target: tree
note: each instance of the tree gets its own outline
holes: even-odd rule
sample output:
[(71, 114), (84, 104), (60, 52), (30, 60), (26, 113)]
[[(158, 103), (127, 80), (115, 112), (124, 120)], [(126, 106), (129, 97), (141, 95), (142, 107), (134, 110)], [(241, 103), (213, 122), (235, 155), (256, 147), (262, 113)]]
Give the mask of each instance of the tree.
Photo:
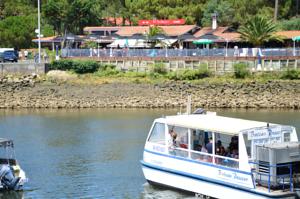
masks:
[(234, 18), (234, 14), (235, 10), (233, 8), (231, 3), (227, 1), (211, 0), (213, 1), (209, 1), (206, 5), (205, 10), (203, 14), (203, 17), (201, 21), (203, 26), (211, 26), (212, 21), (211, 16), (213, 13), (217, 13), (218, 17), (217, 18), (218, 23), (221, 25), (231, 25), (232, 23), (232, 19)]
[(18, 49), (23, 48), (28, 48), (32, 46), (32, 41), (30, 40), (36, 36), (34, 31), (36, 27), (36, 16), (34, 15), (30, 15), (28, 16), (14, 16), (8, 17), (3, 20), (0, 21), (0, 44), (6, 47), (10, 47)]
[(75, 34), (83, 34), (83, 29), (85, 26), (94, 25), (98, 25), (100, 21), (97, 21), (97, 15), (93, 12), (94, 10), (93, 9), (95, 2), (94, 0), (73, 0), (71, 4), (67, 14), (68, 30)]
[(280, 21), (279, 21), (278, 25), (279, 24), (280, 29), (285, 30), (300, 30), (300, 18), (292, 18), (292, 19)]
[(68, 23), (67, 18), (67, 14), (68, 8), (69, 6), (67, 1), (65, 0), (58, 0), (60, 1), (54, 0), (50, 0), (43, 6), (43, 10), (44, 16), (47, 20), (49, 24), (51, 24), (56, 32), (56, 33), (60, 34), (64, 34), (65, 29), (67, 25), (66, 24)]
[(241, 35), (241, 39), (246, 42), (250, 43), (257, 47), (258, 47), (264, 44), (263, 43), (271, 41), (271, 40), (276, 41), (282, 42), (283, 38), (282, 37), (275, 34), (278, 30), (276, 25), (272, 20), (268, 20), (265, 18), (257, 16), (254, 17), (247, 21), (245, 25), (241, 26), (241, 27), (238, 31)]

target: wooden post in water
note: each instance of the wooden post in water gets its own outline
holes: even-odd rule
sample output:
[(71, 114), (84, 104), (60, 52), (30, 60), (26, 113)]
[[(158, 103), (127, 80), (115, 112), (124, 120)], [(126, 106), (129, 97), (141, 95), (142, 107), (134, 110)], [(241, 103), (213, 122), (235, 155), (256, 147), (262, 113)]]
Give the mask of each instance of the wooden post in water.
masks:
[(192, 103), (191, 99), (191, 95), (188, 95), (188, 98), (186, 108), (187, 108), (186, 112), (187, 114), (191, 114), (191, 103)]

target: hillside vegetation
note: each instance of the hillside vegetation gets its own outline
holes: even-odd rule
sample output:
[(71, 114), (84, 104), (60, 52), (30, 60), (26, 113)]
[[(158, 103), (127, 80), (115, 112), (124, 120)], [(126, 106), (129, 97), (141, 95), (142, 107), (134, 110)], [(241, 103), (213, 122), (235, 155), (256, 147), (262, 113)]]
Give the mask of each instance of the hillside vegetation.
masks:
[[(218, 13), (218, 24), (224, 26), (231, 26), (237, 29), (241, 25), (245, 24), (249, 19), (259, 15), (271, 20), (274, 16), (275, 0), (176, 0), (113, 0), (41, 0), (42, 24), (42, 33), (44, 36), (55, 35), (62, 35), (66, 33), (82, 34), (85, 26), (94, 25), (113, 25), (104, 20), (106, 17), (121, 18), (129, 20), (132, 25), (136, 25), (139, 19), (169, 19), (184, 18), (187, 24), (196, 24), (202, 26), (209, 26), (211, 23), (211, 15), (214, 11)], [(31, 39), (36, 37), (34, 30), (37, 28), (37, 0), (0, 0), (0, 44), (6, 47), (24, 48), (28, 48), (33, 45)], [(279, 0), (277, 19), (280, 27), (285, 30), (296, 29), (300, 30), (298, 14), (299, 12), (299, 0)]]

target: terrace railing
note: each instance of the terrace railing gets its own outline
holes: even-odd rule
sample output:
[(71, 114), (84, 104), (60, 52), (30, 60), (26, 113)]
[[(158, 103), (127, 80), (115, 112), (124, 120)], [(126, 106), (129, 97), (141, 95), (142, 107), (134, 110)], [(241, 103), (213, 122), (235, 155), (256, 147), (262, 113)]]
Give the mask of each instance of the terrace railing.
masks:
[(292, 49), (294, 48), (263, 48), (258, 50), (257, 48), (247, 48), (233, 49), (218, 48), (214, 49), (62, 49), (61, 57), (124, 57), (184, 57), (259, 57), (257, 56), (266, 57), (285, 57), (300, 56), (300, 48)]

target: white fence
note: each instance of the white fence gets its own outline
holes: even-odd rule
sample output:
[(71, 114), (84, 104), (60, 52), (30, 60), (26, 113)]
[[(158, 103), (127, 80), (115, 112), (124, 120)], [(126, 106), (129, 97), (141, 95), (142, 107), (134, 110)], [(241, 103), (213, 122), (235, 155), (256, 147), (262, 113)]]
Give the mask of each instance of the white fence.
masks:
[(212, 49), (125, 49), (98, 49), (62, 49), (61, 57), (255, 57), (259, 56), (264, 57), (281, 57), (300, 56), (300, 48), (292, 49), (294, 48), (264, 48), (260, 49), (256, 48), (251, 48), (229, 49), (222, 48)]

